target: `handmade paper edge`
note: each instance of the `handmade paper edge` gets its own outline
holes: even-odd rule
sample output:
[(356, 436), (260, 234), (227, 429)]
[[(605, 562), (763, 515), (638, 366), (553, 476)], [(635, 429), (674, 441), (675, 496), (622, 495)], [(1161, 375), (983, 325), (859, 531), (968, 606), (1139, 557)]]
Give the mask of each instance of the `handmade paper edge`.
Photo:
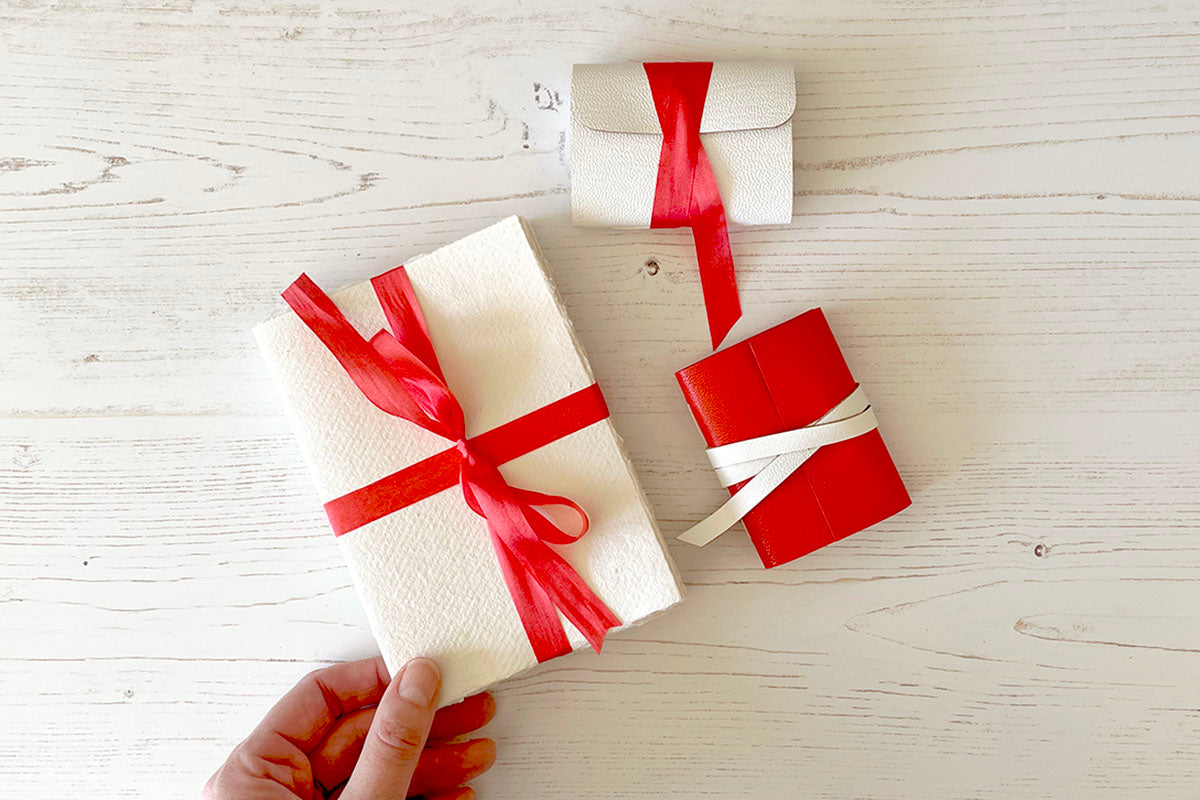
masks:
[[(669, 608), (681, 601), (685, 595), (685, 586), (660, 529), (654, 512), (628, 453), (624, 440), (614, 425), (610, 414), (603, 421), (615, 439), (626, 470), (637, 491), (638, 498), (659, 544), (663, 556), (676, 583), (678, 598)], [(550, 276), (548, 265), (529, 222), (523, 217), (515, 216), (525, 233), (557, 309), (565, 322), (570, 337), (586, 373), (595, 381), (595, 377), (586, 353), (579, 339), (573, 322)], [(641, 621), (656, 615), (661, 612), (654, 612), (648, 617), (642, 617)]]

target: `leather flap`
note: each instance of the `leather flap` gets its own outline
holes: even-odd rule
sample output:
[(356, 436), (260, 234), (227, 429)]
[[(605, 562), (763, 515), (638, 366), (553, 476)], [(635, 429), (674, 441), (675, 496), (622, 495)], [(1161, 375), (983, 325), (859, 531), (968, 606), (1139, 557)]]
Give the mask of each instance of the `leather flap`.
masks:
[[(796, 99), (794, 70), (791, 62), (749, 62), (727, 61), (714, 63), (701, 123), (701, 133), (707, 133), (777, 127), (787, 122), (793, 115)], [(609, 64), (576, 64), (573, 69), (571, 107), (574, 120), (591, 129), (613, 132), (657, 134), (661, 131), (647, 77), (641, 62)]]

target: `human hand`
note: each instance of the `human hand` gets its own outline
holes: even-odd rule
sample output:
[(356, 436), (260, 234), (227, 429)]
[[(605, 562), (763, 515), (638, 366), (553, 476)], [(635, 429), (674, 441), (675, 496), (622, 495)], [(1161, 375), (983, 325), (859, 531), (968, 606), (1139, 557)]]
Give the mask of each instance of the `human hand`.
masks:
[(434, 712), (441, 672), (430, 659), (413, 659), (390, 682), (381, 657), (331, 666), (308, 674), (275, 705), (248, 738), (238, 745), (204, 787), (203, 800), (396, 800), (418, 794), (430, 800), (474, 800), (474, 791), (462, 785), (486, 771), (495, 761), (495, 743), (486, 737), (456, 744), (443, 741), (482, 728), (494, 715), (495, 705), (490, 693), (481, 693)]

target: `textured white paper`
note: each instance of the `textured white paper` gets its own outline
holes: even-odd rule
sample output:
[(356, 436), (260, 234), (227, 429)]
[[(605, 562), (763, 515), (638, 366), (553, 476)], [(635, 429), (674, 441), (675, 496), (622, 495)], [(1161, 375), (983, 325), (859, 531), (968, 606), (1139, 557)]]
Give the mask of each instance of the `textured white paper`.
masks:
[[(391, 671), (418, 654), (436, 659), (443, 669), (442, 703), (449, 703), (537, 664), (496, 562), (484, 521), (468, 509), (457, 485), (338, 538), (381, 651)], [(406, 264), (448, 384), (463, 406), (468, 436), (477, 435), (595, 382), (542, 264), (530, 231), (521, 219), (513, 217)], [(588, 512), (593, 527), (580, 543), (556, 548), (626, 626), (638, 622), (679, 602), (683, 592), (648, 506), (610, 420), (602, 421), (499, 467), (511, 485), (571, 497)], [(254, 329), (324, 503), (447, 448), (449, 443), (411, 423), (383, 413), (361, 395), (336, 360), (291, 311)], [(330, 295), (352, 324), (368, 338), (386, 324), (368, 280)], [(573, 648), (587, 647), (582, 635), (564, 621)]]
[[(573, 71), (571, 102), (571, 202), (573, 223), (584, 226), (645, 228), (651, 223), (662, 136), (648, 80), (641, 63), (576, 64)], [(792, 118), (795, 106), (795, 75), (790, 62), (714, 62), (701, 123), (700, 138), (715, 174), (728, 222), (735, 224), (786, 224), (791, 221), (793, 204)]]

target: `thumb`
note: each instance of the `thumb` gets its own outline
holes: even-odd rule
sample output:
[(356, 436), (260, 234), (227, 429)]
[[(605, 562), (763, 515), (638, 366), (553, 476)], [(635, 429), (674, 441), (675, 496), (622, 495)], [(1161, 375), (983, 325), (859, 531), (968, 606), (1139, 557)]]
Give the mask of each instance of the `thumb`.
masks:
[(434, 661), (419, 657), (407, 663), (389, 685), (378, 706), (357, 763), (340, 800), (404, 800), (431, 726), (435, 711), (434, 705), (440, 684), (440, 672)]

